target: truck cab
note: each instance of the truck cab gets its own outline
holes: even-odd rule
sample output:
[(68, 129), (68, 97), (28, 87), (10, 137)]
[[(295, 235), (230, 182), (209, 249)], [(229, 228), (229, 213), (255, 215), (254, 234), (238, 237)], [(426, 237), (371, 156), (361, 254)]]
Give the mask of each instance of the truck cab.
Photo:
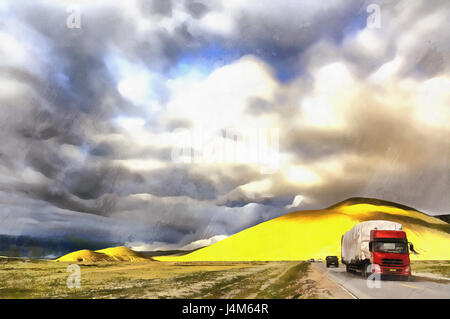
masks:
[[(370, 263), (373, 265), (378, 265), (373, 267), (373, 271), (382, 275), (393, 275), (400, 276), (407, 278), (411, 275), (410, 260), (409, 255), (408, 242), (405, 231), (395, 230), (379, 230), (375, 229), (370, 232), (369, 252), (370, 250)], [(409, 248), (413, 249), (412, 244)]]

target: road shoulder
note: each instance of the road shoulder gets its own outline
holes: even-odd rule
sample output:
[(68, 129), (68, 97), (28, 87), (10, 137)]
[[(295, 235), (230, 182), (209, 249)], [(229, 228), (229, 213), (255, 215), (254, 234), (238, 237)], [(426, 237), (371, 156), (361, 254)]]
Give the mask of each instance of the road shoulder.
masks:
[(355, 299), (356, 297), (347, 290), (337, 283), (331, 279), (330, 279), (328, 275), (321, 270), (315, 265), (311, 263), (310, 271), (308, 275), (310, 279), (316, 282), (316, 288), (318, 292), (318, 298), (323, 299)]

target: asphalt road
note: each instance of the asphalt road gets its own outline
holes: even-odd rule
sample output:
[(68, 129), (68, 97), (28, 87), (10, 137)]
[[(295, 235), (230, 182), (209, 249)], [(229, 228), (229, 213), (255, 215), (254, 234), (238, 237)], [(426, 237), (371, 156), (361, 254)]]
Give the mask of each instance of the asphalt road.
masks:
[(363, 299), (450, 299), (450, 283), (443, 283), (422, 277), (413, 276), (410, 281), (390, 280), (384, 280), (378, 281), (379, 287), (375, 286), (374, 281), (368, 282), (362, 278), (360, 273), (347, 273), (343, 264), (338, 268), (326, 268), (325, 263), (313, 263), (312, 265), (327, 275), (332, 280), (338, 284), (350, 293), (356, 298)]

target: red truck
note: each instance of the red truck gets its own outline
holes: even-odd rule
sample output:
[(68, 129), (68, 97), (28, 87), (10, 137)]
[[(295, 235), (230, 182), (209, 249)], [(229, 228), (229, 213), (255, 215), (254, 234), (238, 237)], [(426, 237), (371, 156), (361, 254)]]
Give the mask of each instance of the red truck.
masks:
[[(358, 224), (351, 229), (342, 236), (341, 245), (341, 262), (346, 265), (347, 272), (361, 271), (364, 278), (367, 278), (370, 273), (377, 273), (383, 275), (394, 275), (406, 279), (410, 278), (411, 272), (410, 261), (408, 247), (408, 242), (406, 234), (402, 229), (402, 225), (394, 222), (377, 220), (379, 221), (369, 221)], [(409, 244), (409, 250), (414, 251), (412, 244)]]

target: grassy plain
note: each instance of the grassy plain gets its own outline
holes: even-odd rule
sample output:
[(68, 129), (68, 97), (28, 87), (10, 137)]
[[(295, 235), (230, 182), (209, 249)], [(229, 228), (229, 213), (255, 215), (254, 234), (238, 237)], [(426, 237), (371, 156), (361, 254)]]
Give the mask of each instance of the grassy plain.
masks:
[(413, 271), (413, 273), (423, 273), (435, 275), (449, 279), (450, 279), (450, 260), (434, 261), (420, 261), (416, 260), (418, 261), (411, 261), (411, 267)]
[(310, 265), (305, 262), (165, 262), (150, 261), (144, 262), (120, 262), (80, 263), (81, 287), (69, 289), (67, 285), (67, 278), (72, 274), (66, 270), (70, 263), (41, 260), (4, 259), (0, 264), (0, 298), (316, 298), (331, 297), (331, 293), (326, 289), (322, 289), (310, 276)]

